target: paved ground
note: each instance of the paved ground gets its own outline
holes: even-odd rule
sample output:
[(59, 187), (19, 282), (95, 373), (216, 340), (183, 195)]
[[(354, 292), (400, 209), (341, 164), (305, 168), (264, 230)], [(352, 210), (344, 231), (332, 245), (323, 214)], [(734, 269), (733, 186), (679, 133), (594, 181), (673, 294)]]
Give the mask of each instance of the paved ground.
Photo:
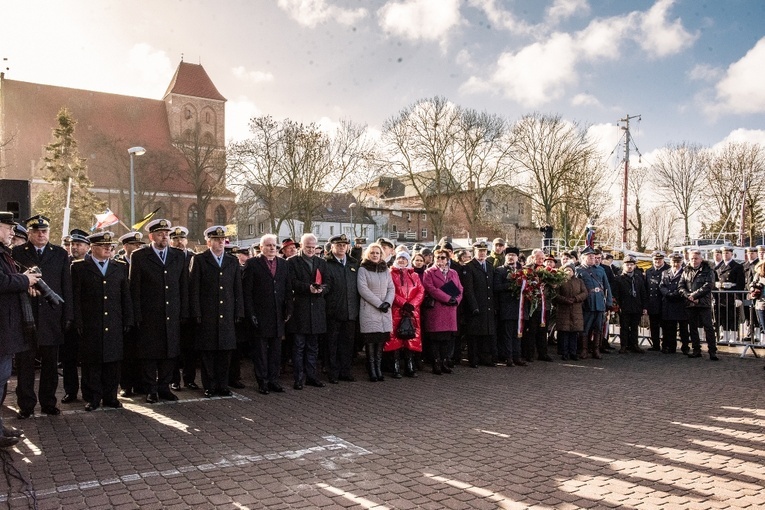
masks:
[[(10, 424), (23, 426), (27, 439), (11, 452), (13, 464), (30, 483), (40, 509), (279, 508), (638, 508), (762, 508), (765, 504), (765, 406), (763, 361), (724, 353), (719, 363), (649, 352), (644, 356), (610, 354), (601, 361), (534, 363), (526, 368), (457, 368), (454, 375), (421, 374), (419, 378), (366, 383), (359, 363), (356, 382), (338, 385), (260, 396), (251, 384), (232, 398), (201, 399), (201, 391), (182, 390), (180, 403), (149, 405), (124, 399), (125, 409), (83, 412), (81, 402), (61, 406), (65, 413), (58, 417), (38, 416), (22, 422), (12, 417), (13, 395), (2, 411)], [(0, 506), (27, 508), (33, 503), (15, 478), (9, 487), (0, 475)]]

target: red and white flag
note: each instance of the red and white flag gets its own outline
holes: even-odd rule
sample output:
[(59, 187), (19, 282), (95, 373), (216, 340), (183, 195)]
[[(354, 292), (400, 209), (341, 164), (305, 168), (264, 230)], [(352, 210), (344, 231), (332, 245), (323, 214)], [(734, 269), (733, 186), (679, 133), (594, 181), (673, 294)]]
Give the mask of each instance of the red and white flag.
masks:
[(106, 212), (102, 214), (96, 215), (97, 222), (94, 228), (97, 229), (103, 229), (110, 226), (118, 223), (119, 219), (111, 210), (107, 208)]

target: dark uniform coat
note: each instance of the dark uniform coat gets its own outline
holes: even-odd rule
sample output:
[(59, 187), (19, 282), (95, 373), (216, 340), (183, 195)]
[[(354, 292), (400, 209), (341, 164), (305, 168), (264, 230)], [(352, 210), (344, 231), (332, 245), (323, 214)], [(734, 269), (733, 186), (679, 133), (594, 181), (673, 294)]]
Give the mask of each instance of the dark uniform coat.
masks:
[(27, 277), (19, 273), (11, 258), (9, 249), (3, 245), (0, 245), (0, 355), (10, 355), (28, 350), (31, 346), (27, 341), (23, 332), (21, 299), (29, 299), (27, 292), (29, 281)]
[(660, 291), (663, 296), (662, 319), (668, 321), (687, 321), (688, 319), (686, 308), (686, 300), (680, 292), (680, 282), (683, 276), (683, 270), (682, 268), (674, 275), (672, 269), (663, 272), (660, 287)]
[(136, 339), (137, 343), (136, 354), (138, 359), (167, 359), (177, 357), (180, 353), (180, 321), (188, 316), (188, 269), (184, 254), (179, 250), (168, 247), (164, 265), (150, 245), (133, 251), (131, 256), (130, 273), (130, 285), (133, 302), (134, 319), (137, 326)]
[(328, 272), (331, 277), (332, 287), (325, 297), (326, 302), (327, 318), (338, 321), (354, 321), (358, 319), (359, 313), (359, 297), (357, 285), (359, 262), (346, 254), (346, 262), (344, 267), (330, 252), (325, 258)]
[[(312, 335), (324, 334), (326, 330), (326, 307), (325, 294), (331, 292), (331, 277), (327, 269), (326, 261), (322, 258), (316, 256), (312, 257), (313, 267), (312, 269), (301, 253), (287, 259), (294, 295), (294, 312), (287, 326), (288, 332), (297, 334)], [(310, 292), (310, 285), (320, 280), (323, 290), (321, 294), (314, 294)]]
[(190, 267), (189, 294), (189, 315), (197, 324), (195, 328), (195, 349), (203, 351), (232, 350), (236, 348), (236, 337), (235, 322), (244, 318), (244, 310), (241, 269), (237, 256), (224, 253), (220, 267), (213, 253), (209, 249), (192, 257)]
[(133, 312), (129, 286), (128, 271), (126, 263), (110, 259), (104, 276), (95, 260), (87, 256), (86, 259), (74, 261), (71, 266), (73, 290), (74, 323), (77, 330), (82, 332), (79, 342), (80, 355), (85, 363), (94, 364), (121, 361), (123, 357), (123, 327), (133, 325)]
[(64, 300), (63, 304), (53, 307), (41, 296), (30, 298), (37, 328), (37, 344), (43, 346), (63, 345), (65, 325), (73, 320), (72, 293), (69, 254), (61, 247), (48, 243), (44, 249), (42, 257), (38, 257), (34, 244), (28, 243), (18, 246), (12, 249), (13, 257), (18, 263), (27, 268), (38, 266), (42, 271), (42, 277), (46, 284)]
[(462, 303), (466, 314), (465, 319), (465, 333), (469, 335), (494, 335), (496, 331), (496, 314), (494, 298), (494, 268), (489, 260), (485, 260), (486, 271), (482, 270), (481, 263), (474, 259), (463, 266), (464, 278), (462, 278), (464, 294)]
[[(745, 278), (744, 269), (742, 265), (734, 260), (732, 260), (727, 264), (720, 264), (716, 271), (719, 284), (718, 288), (721, 290), (734, 291), (744, 290), (745, 286)], [(727, 302), (731, 302), (736, 299), (740, 299), (740, 295), (729, 294)], [(721, 300), (724, 307), (727, 300)]]
[[(508, 280), (508, 275), (516, 272), (517, 268), (504, 265), (496, 269), (494, 273), (494, 282), (493, 286), (495, 293), (497, 313), (499, 320), (517, 320), (519, 317), (519, 308), (520, 302), (518, 296), (515, 296), (512, 288), (514, 284)], [(526, 315), (528, 315), (528, 307), (525, 307)]]
[(645, 273), (645, 278), (647, 297), (646, 309), (650, 315), (658, 315), (662, 313), (663, 296), (660, 290), (660, 286), (663, 274), (671, 267), (665, 263), (659, 270), (652, 266)]
[(613, 291), (616, 300), (621, 312), (637, 314), (642, 313), (646, 306), (647, 301), (645, 283), (643, 277), (635, 271), (630, 275), (627, 272), (615, 277)]
[(255, 336), (266, 338), (282, 338), (285, 334), (285, 324), (287, 320), (293, 313), (292, 282), (287, 261), (279, 256), (275, 259), (277, 263), (275, 276), (271, 275), (265, 256), (259, 255), (247, 260), (243, 273), (243, 289), (246, 320), (250, 320), (252, 316), (257, 317), (258, 327), (253, 330)]

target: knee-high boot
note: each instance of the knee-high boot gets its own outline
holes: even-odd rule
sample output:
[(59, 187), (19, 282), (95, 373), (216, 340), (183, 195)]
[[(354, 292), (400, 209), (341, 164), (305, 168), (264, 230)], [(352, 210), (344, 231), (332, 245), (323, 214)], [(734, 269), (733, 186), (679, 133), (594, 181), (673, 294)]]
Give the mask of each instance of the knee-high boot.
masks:
[(431, 348), (433, 360), (432, 370), (433, 374), (440, 375), (442, 374), (441, 365), (441, 361), (440, 344), (441, 342), (431, 342)]
[(401, 350), (394, 350), (393, 356), (394, 354), (393, 377), (395, 379), (399, 379), (402, 377), (401, 372), (401, 363), (400, 354)]
[(406, 367), (405, 372), (406, 377), (418, 377), (415, 371), (414, 360), (414, 352), (407, 350), (405, 356)]
[(378, 342), (374, 344), (375, 350), (375, 370), (378, 381), (384, 381), (384, 377), (381, 369), (383, 348), (384, 342)]
[(599, 332), (595, 332), (593, 335), (593, 339), (591, 344), (592, 346), (592, 357), (595, 359), (601, 359), (602, 357), (600, 353), (600, 347), (602, 334)]
[(589, 337), (588, 333), (580, 333), (577, 338), (578, 343), (579, 359), (587, 359), (589, 354), (588, 349)]
[(373, 343), (365, 343), (365, 349), (367, 360), (367, 366), (369, 377), (370, 382), (377, 382), (377, 377), (375, 365), (375, 348)]

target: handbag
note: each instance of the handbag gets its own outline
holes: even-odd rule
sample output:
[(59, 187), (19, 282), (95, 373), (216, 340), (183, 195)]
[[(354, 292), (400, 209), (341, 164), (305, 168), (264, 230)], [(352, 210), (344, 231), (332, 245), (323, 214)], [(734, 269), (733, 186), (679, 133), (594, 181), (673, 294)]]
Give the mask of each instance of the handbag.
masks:
[(416, 333), (414, 325), (412, 318), (408, 315), (404, 315), (401, 319), (397, 329), (397, 336), (402, 339), (411, 339), (415, 337)]
[(422, 308), (427, 309), (431, 309), (435, 308), (435, 300), (432, 296), (428, 295), (424, 298), (424, 299), (421, 305)]

